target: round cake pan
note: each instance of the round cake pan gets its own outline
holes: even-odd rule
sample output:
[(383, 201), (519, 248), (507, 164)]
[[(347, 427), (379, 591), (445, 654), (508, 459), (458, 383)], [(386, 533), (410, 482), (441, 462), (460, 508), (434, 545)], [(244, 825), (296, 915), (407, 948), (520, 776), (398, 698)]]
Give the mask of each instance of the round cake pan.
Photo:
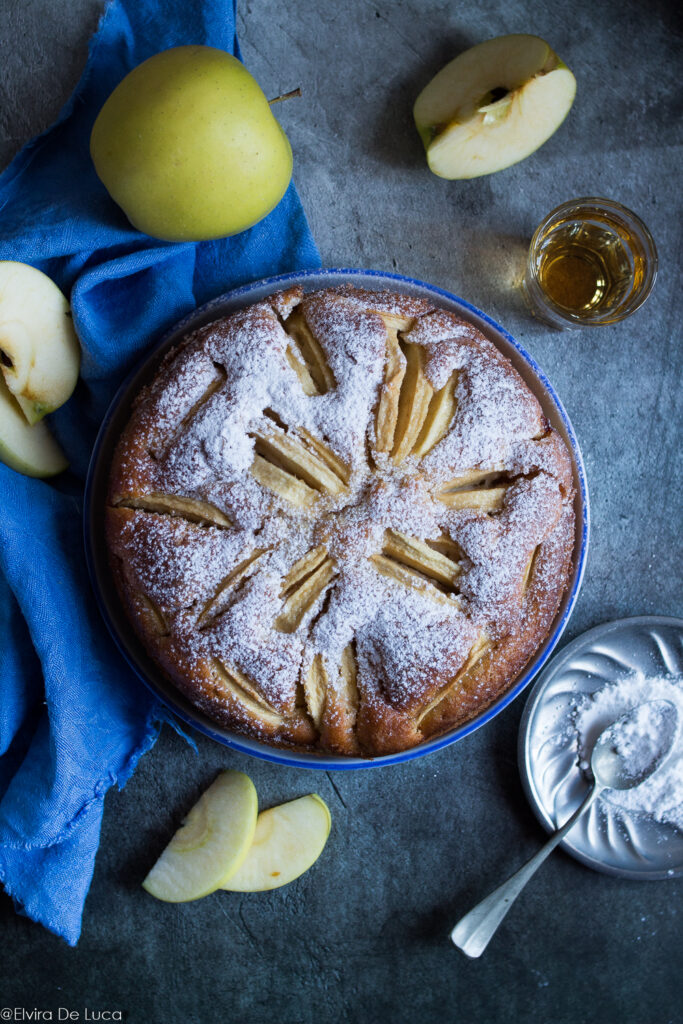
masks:
[[(124, 657), (141, 680), (185, 723), (226, 746), (275, 763), (300, 767), (349, 770), (401, 763), (445, 747), (483, 725), (510, 703), (529, 683), (552, 654), (566, 626), (582, 583), (589, 538), (589, 499), (582, 456), (572, 425), (552, 385), (532, 358), (506, 330), (477, 308), (447, 291), (404, 276), (366, 270), (332, 269), (285, 274), (244, 286), (219, 297), (191, 313), (163, 337), (122, 385), (103, 421), (92, 454), (86, 487), (84, 522), (86, 557), (98, 604), (107, 625)], [(271, 746), (224, 729), (185, 699), (150, 659), (129, 623), (110, 575), (102, 528), (108, 477), (114, 447), (128, 419), (134, 397), (153, 376), (161, 358), (186, 333), (282, 289), (300, 285), (307, 291), (344, 285), (376, 290), (387, 289), (426, 299), (472, 323), (507, 356), (538, 399), (549, 422), (565, 440), (572, 458), (575, 491), (576, 537), (571, 578), (548, 638), (507, 691), (492, 705), (471, 721), (412, 749), (372, 759), (297, 752)]]
[[(654, 616), (643, 616), (606, 623), (586, 632), (568, 644), (545, 668), (528, 698), (520, 726), (518, 754), (523, 785), (534, 812), (545, 829), (551, 833), (566, 821), (588, 793), (589, 784), (579, 765), (571, 717), (576, 699), (593, 693), (605, 685), (637, 672), (648, 678), (683, 675), (683, 619)], [(620, 810), (616, 805), (600, 798), (572, 829), (561, 844), (567, 852), (586, 865), (604, 873), (634, 879), (653, 880), (683, 876), (683, 833), (672, 825), (658, 823), (650, 817)]]

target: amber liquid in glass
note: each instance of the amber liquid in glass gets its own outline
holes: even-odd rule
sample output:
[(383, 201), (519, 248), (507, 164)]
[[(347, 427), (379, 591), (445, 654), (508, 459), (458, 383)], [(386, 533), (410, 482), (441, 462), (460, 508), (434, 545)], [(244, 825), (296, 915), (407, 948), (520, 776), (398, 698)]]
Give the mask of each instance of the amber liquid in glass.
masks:
[(574, 217), (555, 223), (545, 236), (539, 240), (538, 269), (538, 283), (549, 299), (558, 307), (579, 316), (606, 315), (622, 307), (632, 293), (639, 288), (643, 270), (636, 239), (625, 238), (607, 222), (595, 217), (583, 221)]

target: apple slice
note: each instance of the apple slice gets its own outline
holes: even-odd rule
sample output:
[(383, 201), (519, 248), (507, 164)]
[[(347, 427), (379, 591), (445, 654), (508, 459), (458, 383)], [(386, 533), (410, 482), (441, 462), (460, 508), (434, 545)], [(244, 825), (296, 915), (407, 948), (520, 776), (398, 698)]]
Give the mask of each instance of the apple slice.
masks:
[(257, 819), (257, 797), (255, 788), (249, 776), (237, 771), (223, 771), (202, 795), (142, 883), (145, 890), (160, 900), (173, 903), (195, 900), (207, 895), (219, 888), (237, 870), (247, 854), (253, 838)]
[(30, 424), (35, 424), (45, 415), (65, 403), (73, 391), (78, 377), (80, 361), (80, 346), (72, 324), (69, 304), (60, 290), (49, 277), (30, 265), (12, 261), (0, 261), (0, 369), (7, 385), (17, 401)]
[(575, 77), (544, 40), (534, 35), (512, 34), (486, 41), (460, 54), (437, 74), (417, 98), (413, 110), (415, 122), (426, 149), (428, 165), (436, 175), (449, 179), (467, 179), (496, 172), (522, 160), (539, 148), (558, 128), (571, 108), (576, 92)]
[(317, 794), (311, 794), (263, 811), (259, 814), (252, 845), (246, 858), (239, 867), (221, 887), (229, 891), (249, 892), (269, 890), (282, 886), (292, 881), (308, 870), (321, 854), (330, 832), (331, 818), (327, 805)]
[(44, 423), (39, 423), (34, 426), (28, 424), (17, 403), (0, 376), (0, 460), (15, 470), (26, 475), (36, 477), (48, 477), (59, 473), (66, 469), (68, 464), (64, 454)]

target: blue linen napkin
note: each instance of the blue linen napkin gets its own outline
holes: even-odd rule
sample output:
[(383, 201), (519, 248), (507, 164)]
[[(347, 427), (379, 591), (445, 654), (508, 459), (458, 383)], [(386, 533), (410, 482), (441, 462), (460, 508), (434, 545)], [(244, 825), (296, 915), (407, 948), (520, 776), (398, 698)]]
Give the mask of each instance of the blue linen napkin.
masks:
[(0, 880), (19, 910), (75, 945), (98, 846), (104, 795), (111, 785), (123, 786), (142, 754), (153, 745), (165, 712), (124, 664), (94, 606), (84, 562), (81, 537), (82, 489), (96, 430), (120, 380), (148, 345), (192, 308), (233, 287), (272, 274), (321, 265), (294, 186), (265, 221), (236, 237), (211, 242), (174, 244), (152, 239), (133, 229), (97, 179), (88, 152), (90, 129), (105, 99), (130, 69), (159, 50), (185, 43), (208, 43), (240, 56), (231, 0), (112, 0), (90, 45), (86, 71), (55, 125), (24, 148), (0, 178), (0, 258), (28, 262), (46, 272), (69, 297), (83, 351), (82, 378), (72, 399), (50, 419), (50, 425), (71, 460), (71, 473), (50, 482), (28, 479), (0, 464)]

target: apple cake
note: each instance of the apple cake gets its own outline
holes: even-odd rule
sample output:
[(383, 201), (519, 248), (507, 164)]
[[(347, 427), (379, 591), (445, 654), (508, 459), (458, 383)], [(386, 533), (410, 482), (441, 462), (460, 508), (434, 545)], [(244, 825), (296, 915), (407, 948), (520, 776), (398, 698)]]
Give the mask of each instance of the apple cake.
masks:
[(567, 447), (545, 418), (538, 401), (508, 360), (471, 324), (419, 298), (346, 287), (307, 293), (293, 287), (196, 330), (165, 356), (152, 382), (139, 393), (115, 452), (110, 475), (105, 528), (112, 572), (130, 621), (156, 665), (191, 702), (223, 726), (273, 745), (370, 758), (408, 749), (475, 717), (505, 692), (548, 634), (569, 577), (574, 540), (572, 467)]

